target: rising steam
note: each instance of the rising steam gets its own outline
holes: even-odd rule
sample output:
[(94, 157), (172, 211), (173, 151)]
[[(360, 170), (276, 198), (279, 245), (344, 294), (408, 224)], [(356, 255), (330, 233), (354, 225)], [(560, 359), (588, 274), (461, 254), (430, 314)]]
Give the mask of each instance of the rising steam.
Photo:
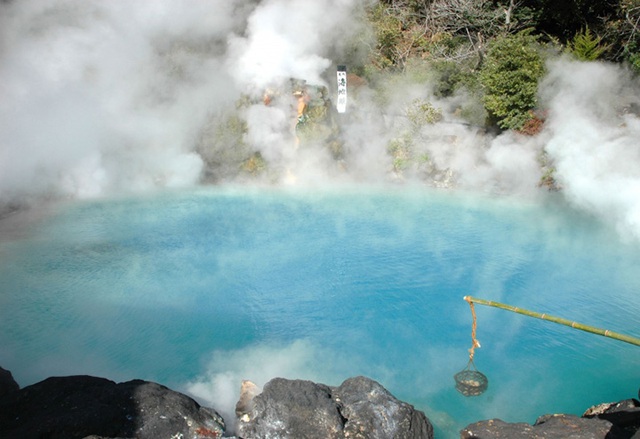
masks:
[[(224, 160), (240, 150), (239, 143), (212, 130), (218, 144), (208, 155), (202, 153), (202, 135), (244, 95), (253, 99), (240, 114), (247, 125), (243, 140), (244, 148), (260, 153), (271, 168), (294, 175), (297, 182), (418, 180), (451, 187), (530, 196), (540, 193), (541, 159), (544, 152), (569, 203), (611, 221), (622, 231), (640, 238), (639, 106), (640, 96), (638, 81), (619, 67), (598, 63), (552, 62), (540, 92), (547, 119), (543, 132), (532, 138), (508, 132), (493, 136), (459, 118), (460, 108), (482, 108), (462, 95), (444, 100), (435, 99), (428, 84), (412, 84), (407, 78), (390, 85), (387, 98), (381, 101), (365, 87), (351, 95), (347, 114), (339, 119), (343, 154), (338, 165), (324, 147), (296, 150), (293, 132), (295, 122), (290, 101), (266, 108), (259, 100), (265, 88), (278, 86), (292, 78), (326, 86), (334, 93), (335, 64), (350, 64), (347, 48), (355, 40), (367, 45), (360, 0), (265, 0), (155, 1), (150, 3), (88, 0), (20, 0), (0, 4), (0, 204), (21, 203), (48, 197), (88, 197), (165, 187), (189, 186), (201, 182), (209, 162), (222, 161), (214, 177), (218, 181), (237, 174), (239, 160)], [(442, 121), (412, 130), (402, 110), (415, 99), (426, 99), (442, 112)], [(388, 151), (390, 141), (410, 138), (416, 156), (429, 158), (397, 175)]]
[(546, 149), (557, 167), (557, 177), (563, 187), (563, 194), (569, 202), (602, 218), (612, 221), (623, 235), (631, 234), (636, 238), (640, 238), (640, 98), (640, 84), (628, 72), (617, 66), (595, 63), (573, 63), (560, 60), (551, 64), (549, 74), (542, 86), (542, 96), (548, 102), (549, 116)]

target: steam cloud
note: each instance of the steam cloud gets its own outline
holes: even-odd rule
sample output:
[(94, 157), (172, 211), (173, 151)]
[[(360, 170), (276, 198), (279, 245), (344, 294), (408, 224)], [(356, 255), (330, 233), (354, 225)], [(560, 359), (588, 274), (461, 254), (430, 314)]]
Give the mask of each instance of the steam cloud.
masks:
[[(324, 349), (307, 340), (301, 339), (286, 345), (274, 345), (264, 344), (248, 347), (234, 351), (217, 351), (213, 353), (207, 366), (207, 372), (196, 380), (186, 384), (186, 392), (196, 397), (220, 411), (224, 419), (231, 420), (235, 419), (235, 407), (240, 395), (240, 383), (247, 378), (261, 388), (274, 377), (290, 377), (294, 379), (305, 379), (337, 386), (352, 373), (351, 369), (360, 361), (352, 355), (343, 357), (328, 349)], [(373, 370), (374, 374), (385, 374), (380, 370)], [(234, 425), (229, 425), (230, 431), (234, 429)]]
[(550, 66), (550, 72), (542, 88), (542, 97), (547, 100), (550, 114), (548, 126), (546, 149), (556, 164), (558, 178), (564, 188), (563, 193), (568, 200), (576, 206), (614, 223), (622, 234), (640, 238), (640, 114), (640, 84), (624, 70), (615, 66), (596, 63), (572, 63), (558, 60)]
[[(152, 4), (93, 0), (23, 0), (0, 3), (0, 205), (51, 196), (90, 197), (107, 194), (199, 184), (205, 165), (198, 143), (211, 120), (233, 107), (243, 93), (257, 100), (242, 115), (249, 128), (244, 142), (264, 157), (274, 169), (287, 169), (299, 184), (344, 180), (377, 181), (395, 179), (387, 148), (390, 140), (410, 134), (417, 155), (424, 154), (441, 173), (439, 182), (452, 180), (460, 188), (529, 196), (539, 195), (540, 156), (546, 150), (567, 201), (614, 224), (623, 233), (640, 239), (640, 178), (638, 149), (640, 92), (639, 82), (618, 66), (561, 60), (551, 63), (539, 93), (548, 117), (543, 132), (532, 138), (507, 132), (493, 137), (456, 116), (461, 106), (482, 108), (462, 95), (444, 100), (435, 99), (428, 84), (411, 84), (406, 79), (389, 86), (388, 100), (382, 105), (365, 87), (351, 95), (347, 114), (340, 119), (344, 154), (344, 162), (337, 166), (324, 147), (295, 150), (291, 102), (266, 108), (258, 101), (265, 88), (280, 85), (293, 77), (334, 90), (335, 64), (350, 64), (345, 42), (367, 37), (362, 23), (361, 0), (262, 0), (156, 1)], [(410, 131), (402, 111), (415, 98), (427, 99), (443, 112), (443, 122)], [(227, 140), (212, 155), (232, 154), (238, 146)], [(425, 175), (418, 165), (405, 171), (402, 178), (409, 180)]]
[[(174, 2), (156, 2), (152, 5), (120, 2), (28, 1), (3, 3), (1, 16), (2, 42), (0, 77), (3, 98), (0, 104), (0, 195), (3, 200), (40, 194), (92, 196), (113, 191), (147, 189), (158, 185), (173, 186), (195, 183), (203, 164), (191, 147), (192, 139), (210, 106), (235, 97), (220, 73), (216, 81), (211, 79), (211, 72), (219, 72), (221, 60), (216, 57), (218, 39), (225, 38), (234, 21), (227, 21), (211, 11), (211, 3), (195, 2), (187, 8)], [(224, 2), (217, 2), (218, 11), (232, 9)]]
[[(117, 1), (28, 0), (0, 5), (1, 49), (0, 80), (3, 98), (0, 103), (0, 201), (39, 195), (93, 196), (114, 192), (197, 184), (203, 167), (202, 159), (195, 152), (197, 136), (210, 115), (234, 102), (242, 93), (251, 92), (290, 77), (298, 77), (316, 82), (331, 62), (318, 54), (334, 46), (323, 44), (323, 39), (332, 36), (348, 17), (349, 1), (335, 1), (328, 4), (309, 1), (193, 1), (185, 2), (158, 1), (151, 5)], [(259, 139), (258, 147), (274, 149), (272, 143), (282, 143), (282, 134)], [(270, 114), (258, 118), (258, 124), (269, 125)]]

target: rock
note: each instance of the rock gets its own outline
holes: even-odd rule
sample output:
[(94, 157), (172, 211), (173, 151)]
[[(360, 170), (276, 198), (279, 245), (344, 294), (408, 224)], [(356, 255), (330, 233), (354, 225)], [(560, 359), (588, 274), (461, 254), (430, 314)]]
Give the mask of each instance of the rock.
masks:
[[(3, 439), (58, 438), (111, 439), (130, 438), (145, 439), (166, 438), (201, 439), (222, 437), (226, 426), (219, 414), (212, 409), (202, 407), (191, 398), (152, 382), (135, 380), (117, 384), (107, 379), (88, 376), (53, 377), (21, 389), (7, 370), (0, 368), (0, 435)], [(397, 399), (377, 382), (365, 377), (348, 378), (337, 388), (307, 381), (276, 378), (267, 383), (262, 392), (251, 381), (243, 381), (240, 399), (235, 407), (238, 418), (237, 439), (412, 439), (433, 438), (433, 428), (424, 413)], [(490, 439), (513, 438), (640, 439), (640, 402), (634, 398), (616, 403), (601, 404), (588, 409), (582, 417), (570, 415), (544, 415), (532, 425), (525, 423), (509, 423), (496, 419), (471, 424), (461, 431), (461, 439)]]
[(377, 382), (364, 377), (356, 377), (345, 380), (334, 392), (334, 397), (341, 407), (341, 414), (346, 420), (344, 428), (344, 436), (350, 438), (369, 438), (373, 439), (398, 438), (433, 438), (433, 428), (425, 415), (408, 404), (398, 400)]
[(281, 378), (275, 378), (268, 382), (264, 387), (263, 391), (253, 399), (253, 409), (249, 412), (247, 417), (241, 418), (237, 428), (237, 435), (242, 438), (251, 439), (263, 438), (296, 439), (300, 438), (315, 439), (336, 439), (343, 438), (342, 432), (343, 422), (335, 402), (331, 398), (331, 389), (324, 385), (302, 380), (288, 380)]
[(378, 383), (370, 379), (361, 376), (345, 380), (333, 393), (334, 399), (339, 404), (341, 413), (345, 419), (344, 438), (380, 439), (395, 438), (433, 438), (433, 428), (423, 412), (415, 410), (413, 406), (398, 400)]
[(526, 438), (563, 438), (572, 437), (590, 439), (627, 439), (631, 438), (640, 439), (640, 403), (635, 398), (614, 403), (607, 403), (591, 407), (580, 417), (569, 415), (546, 415), (539, 417), (534, 425), (523, 423), (507, 423), (498, 419), (478, 422), (467, 426), (461, 433), (461, 438), (488, 439), (494, 439), (515, 437)]
[(309, 439), (382, 438), (386, 439), (399, 438), (433, 438), (432, 426), (424, 414), (405, 403), (398, 400), (378, 383), (365, 377), (355, 377), (347, 380), (337, 388), (302, 380), (273, 379), (264, 386), (263, 392), (253, 398), (253, 409), (239, 418), (237, 435), (241, 438), (248, 439), (263, 438), (294, 439), (305, 438)]
[(8, 398), (12, 398), (15, 393), (19, 391), (19, 386), (12, 376), (11, 372), (0, 367), (0, 401)]
[(631, 437), (635, 432), (640, 438), (640, 401), (633, 399), (628, 399), (615, 403), (606, 403), (591, 407), (582, 416), (586, 418), (595, 418), (607, 420), (620, 429), (628, 434), (624, 437)]
[(20, 390), (0, 405), (0, 430), (4, 439), (45, 437), (50, 438), (83, 438), (88, 436), (109, 438), (126, 437), (135, 437), (139, 439), (166, 437), (208, 438), (221, 436), (224, 429), (224, 421), (215, 411), (198, 405), (193, 399), (155, 383), (139, 380), (117, 384), (107, 379), (87, 376), (51, 377)]
[(248, 380), (243, 380), (241, 386), (240, 396), (239, 400), (236, 405), (235, 411), (237, 419), (242, 419), (250, 413), (254, 406), (253, 401), (254, 397), (260, 393), (258, 386), (254, 383)]
[(601, 419), (591, 419), (583, 418), (572, 415), (547, 415), (538, 419), (534, 425), (523, 423), (508, 423), (498, 419), (483, 421), (471, 424), (461, 431), (460, 439), (504, 439), (515, 438), (528, 439), (559, 438), (594, 439), (610, 439), (626, 437), (622, 435), (618, 428), (608, 421)]

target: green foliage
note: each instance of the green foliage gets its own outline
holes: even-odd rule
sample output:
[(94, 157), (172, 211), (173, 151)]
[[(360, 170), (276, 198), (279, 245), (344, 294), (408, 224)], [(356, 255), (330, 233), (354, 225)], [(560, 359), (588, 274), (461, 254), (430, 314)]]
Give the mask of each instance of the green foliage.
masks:
[(392, 159), (393, 168), (395, 172), (399, 173), (409, 166), (412, 159), (412, 151), (413, 141), (411, 137), (405, 133), (402, 137), (393, 139), (389, 143), (387, 147), (387, 152), (391, 155)]
[(378, 3), (369, 13), (369, 19), (373, 27), (376, 39), (376, 45), (371, 54), (371, 62), (377, 69), (382, 70), (394, 66), (398, 64), (397, 54), (396, 49), (402, 38), (402, 24), (400, 20), (396, 15), (389, 13), (386, 7), (383, 3)]
[(545, 187), (551, 191), (555, 191), (560, 190), (560, 185), (556, 179), (556, 169), (551, 160), (547, 152), (544, 149), (539, 157), (539, 160), (542, 174), (538, 184), (539, 187)]
[(625, 49), (626, 60), (634, 71), (640, 75), (640, 50), (637, 49), (637, 45), (635, 44), (629, 44)]
[(607, 49), (607, 47), (602, 44), (602, 37), (599, 36), (592, 33), (588, 26), (583, 29), (583, 30), (576, 34), (572, 40), (568, 44), (567, 49), (573, 56), (582, 61), (594, 61), (602, 56)]
[(426, 124), (433, 124), (442, 120), (442, 112), (440, 109), (436, 108), (429, 102), (422, 99), (414, 99), (406, 111), (406, 114), (414, 129), (418, 129)]
[(558, 185), (555, 178), (556, 173), (556, 169), (553, 167), (549, 167), (543, 170), (543, 174), (540, 179), (539, 184), (540, 187), (545, 187), (551, 190), (558, 190)]
[(531, 117), (531, 112), (537, 105), (537, 83), (544, 73), (544, 61), (541, 54), (540, 45), (536, 36), (531, 35), (529, 31), (524, 31), (513, 35), (505, 35), (497, 38), (491, 42), (483, 65), (480, 72), (480, 81), (484, 90), (484, 101), (485, 107), (496, 119), (498, 126), (504, 129), (521, 129)]
[(434, 93), (439, 97), (447, 97), (453, 95), (460, 81), (461, 71), (460, 64), (453, 61), (446, 60), (442, 61), (431, 63), (434, 74)]
[(422, 62), (427, 68), (430, 73), (426, 81), (432, 88), (434, 95), (438, 98), (446, 98), (457, 94), (467, 97), (460, 101), (460, 107), (456, 109), (456, 115), (475, 125), (484, 125), (487, 119), (487, 114), (482, 102), (482, 92), (479, 80), (478, 73), (474, 68), (475, 61), (471, 59), (462, 60), (440, 59), (433, 59), (428, 62)]
[(640, 0), (617, 0), (617, 6), (616, 13), (607, 17), (599, 28), (600, 34), (604, 36), (603, 40), (606, 41), (608, 49), (604, 56), (608, 61), (623, 62), (628, 63), (633, 70), (640, 73), (640, 30)]
[(380, 0), (380, 3), (394, 9), (401, 9), (409, 11), (413, 14), (418, 15), (424, 15), (426, 12), (428, 3), (423, 0)]
[(301, 145), (322, 144), (328, 145), (333, 151), (338, 145), (333, 143), (339, 136), (339, 129), (329, 110), (328, 90), (322, 86), (306, 86), (306, 92), (309, 100), (303, 114), (298, 120), (296, 127), (296, 135)]
[(471, 63), (458, 61), (446, 60), (435, 60), (429, 63), (429, 67), (432, 73), (431, 83), (433, 84), (435, 97), (449, 97), (462, 90), (470, 92), (475, 92), (479, 90), (479, 85), (477, 72), (475, 72)]
[(622, 59), (627, 62), (635, 72), (640, 74), (640, 0), (621, 0), (620, 5), (620, 14), (624, 19), (619, 20), (616, 27), (617, 33), (621, 42), (621, 47)]
[(429, 102), (423, 99), (414, 99), (407, 108), (405, 113), (410, 124), (409, 128), (404, 130), (396, 137), (390, 140), (387, 146), (387, 151), (392, 159), (392, 164), (394, 172), (400, 174), (409, 167), (416, 166), (431, 162), (428, 154), (424, 153), (416, 156), (416, 141), (420, 139), (419, 131), (422, 126), (429, 124), (434, 124), (442, 119), (442, 114), (441, 110), (435, 107)]
[(606, 20), (615, 16), (617, 7), (621, 0), (601, 0), (597, 1), (591, 0), (521, 0), (517, 9), (529, 8), (533, 12), (531, 26), (535, 26), (537, 34), (550, 35), (560, 38), (563, 42), (569, 40), (586, 25), (596, 30)]

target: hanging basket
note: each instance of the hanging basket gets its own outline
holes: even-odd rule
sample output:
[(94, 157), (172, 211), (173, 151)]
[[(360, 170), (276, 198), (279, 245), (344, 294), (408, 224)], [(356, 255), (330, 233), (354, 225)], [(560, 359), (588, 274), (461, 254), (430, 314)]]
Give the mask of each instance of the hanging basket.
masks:
[(455, 374), (454, 377), (456, 384), (456, 389), (465, 396), (467, 397), (480, 395), (486, 391), (488, 387), (488, 379), (484, 374), (475, 369), (472, 361), (471, 360), (465, 369)]

